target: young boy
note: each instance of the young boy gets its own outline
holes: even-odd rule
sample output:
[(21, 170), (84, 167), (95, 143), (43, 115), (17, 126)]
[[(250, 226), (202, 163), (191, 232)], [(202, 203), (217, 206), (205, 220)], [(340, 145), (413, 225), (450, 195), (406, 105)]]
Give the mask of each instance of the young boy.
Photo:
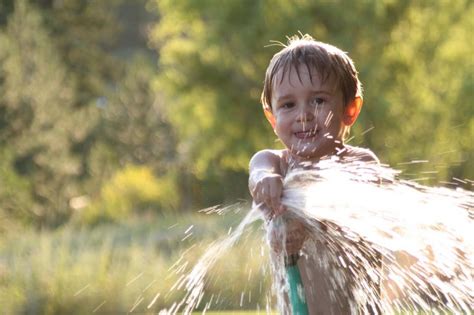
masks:
[[(314, 165), (323, 159), (334, 158), (341, 162), (357, 160), (378, 163), (377, 157), (369, 150), (344, 144), (345, 137), (359, 115), (362, 105), (362, 89), (353, 61), (341, 50), (333, 46), (316, 41), (307, 34), (300, 38), (296, 36), (289, 39), (289, 44), (273, 56), (267, 69), (261, 100), (265, 114), (279, 139), (286, 148), (282, 150), (272, 150), (268, 149), (257, 152), (250, 161), (249, 189), (255, 204), (259, 205), (265, 216), (269, 220), (284, 213), (286, 209), (281, 203), (283, 188), (283, 179), (291, 169), (299, 168), (309, 164)], [(310, 314), (350, 314), (355, 310), (351, 308), (347, 292), (335, 292), (321, 265), (316, 262), (315, 257), (303, 257), (297, 262), (301, 272)], [(286, 249), (289, 254), (298, 253), (303, 246), (306, 236), (303, 228), (297, 224), (291, 224), (286, 240)], [(323, 253), (325, 244), (316, 244), (318, 253)]]

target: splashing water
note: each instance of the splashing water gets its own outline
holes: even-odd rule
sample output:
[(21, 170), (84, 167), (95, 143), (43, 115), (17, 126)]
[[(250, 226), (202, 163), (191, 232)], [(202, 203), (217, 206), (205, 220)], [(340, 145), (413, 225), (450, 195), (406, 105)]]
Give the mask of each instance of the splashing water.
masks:
[[(185, 314), (190, 314), (200, 303), (204, 295), (205, 281), (205, 277), (210, 269), (216, 262), (240, 237), (249, 224), (257, 220), (260, 216), (256, 209), (255, 209), (249, 213), (232, 233), (229, 233), (229, 236), (219, 241), (211, 243), (209, 247), (202, 257), (198, 261), (190, 273), (177, 281), (171, 290), (184, 288), (186, 292), (185, 297), (179, 302), (175, 303), (167, 310), (160, 311), (160, 314), (175, 314), (183, 308), (182, 312)], [(204, 311), (209, 308), (211, 303), (208, 303), (205, 308)]]
[[(271, 252), (270, 262), (273, 278), (272, 290), (277, 300), (277, 307), (282, 314), (291, 314), (287, 296), (288, 288), (284, 264), (287, 231), (293, 221), (301, 225), (306, 239), (300, 254), (299, 266), (304, 280), (305, 293), (312, 313), (317, 309), (327, 313), (343, 312), (347, 314), (374, 313), (388, 314), (402, 312), (471, 313), (474, 308), (473, 265), (474, 257), (472, 229), (474, 198), (473, 192), (460, 189), (432, 188), (397, 179), (397, 172), (387, 167), (358, 162), (342, 163), (326, 160), (309, 169), (292, 171), (285, 179), (282, 203), (289, 209), (285, 214), (265, 224), (267, 239), (272, 240), (272, 246), (281, 250)], [(172, 290), (185, 290), (185, 297), (159, 314), (191, 313), (203, 300), (207, 273), (213, 265), (242, 235), (249, 224), (261, 218), (260, 212), (254, 207), (236, 229), (221, 241), (213, 243), (190, 272), (179, 279)], [(208, 302), (204, 308), (203, 314), (210, 306)], [(324, 274), (323, 278), (318, 278), (317, 274)]]

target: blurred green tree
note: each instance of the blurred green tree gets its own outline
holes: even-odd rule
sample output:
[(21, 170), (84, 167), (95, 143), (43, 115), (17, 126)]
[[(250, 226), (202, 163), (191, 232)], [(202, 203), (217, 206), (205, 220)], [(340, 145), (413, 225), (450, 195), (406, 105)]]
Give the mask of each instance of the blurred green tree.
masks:
[(136, 55), (127, 65), (122, 72), (122, 78), (116, 81), (114, 88), (109, 91), (104, 98), (99, 99), (98, 103), (102, 113), (100, 125), (103, 141), (110, 145), (119, 157), (120, 164), (146, 164), (154, 167), (157, 172), (164, 172), (172, 167), (175, 156), (175, 137), (163, 112), (163, 100), (161, 96), (153, 92), (151, 82), (156, 72), (156, 67), (147, 57)]
[[(75, 0), (34, 2), (25, 0), (1, 2), (0, 23), (0, 143), (4, 148), (1, 153), (2, 174), (7, 175), (0, 188), (0, 207), (3, 213), (9, 213), (42, 226), (55, 226), (67, 221), (76, 205), (82, 204), (72, 201), (92, 199), (100, 193), (102, 185), (120, 168), (128, 164), (149, 164), (156, 173), (170, 175), (173, 152), (173, 136), (164, 117), (160, 113), (160, 104), (149, 84), (157, 67), (146, 61), (151, 57), (133, 57), (133, 53), (121, 59), (114, 41), (119, 29), (118, 19), (122, 1), (107, 3), (100, 1)], [(144, 6), (142, 2), (135, 2), (134, 6)]]
[[(9, 17), (5, 32), (0, 34), (0, 75), (2, 79), (0, 106), (1, 115), (0, 130), (0, 143), (9, 145), (10, 151), (14, 149), (15, 157), (11, 160), (18, 174), (29, 177), (29, 185), (24, 187), (31, 190), (31, 194), (35, 202), (29, 210), (41, 222), (58, 219), (64, 215), (67, 208), (67, 198), (72, 192), (70, 179), (79, 173), (79, 165), (68, 149), (72, 139), (81, 137), (87, 129), (86, 125), (81, 129), (76, 129), (73, 121), (80, 113), (72, 111), (74, 96), (73, 82), (51, 42), (48, 31), (44, 28), (41, 15), (25, 1), (16, 1), (14, 13)], [(50, 206), (55, 208), (54, 215), (47, 214), (46, 209)]]
[[(390, 41), (384, 48), (379, 68), (368, 88), (368, 95), (373, 103), (372, 116), (386, 125), (382, 132), (374, 132), (370, 137), (375, 149), (380, 152), (384, 160), (399, 168), (405, 169), (408, 176), (417, 178), (424, 177), (430, 182), (449, 181), (459, 184), (466, 179), (472, 179), (474, 175), (473, 153), (474, 149), (474, 108), (473, 104), (474, 90), (474, 44), (472, 40), (474, 27), (474, 6), (472, 1), (430, 1), (411, 5), (404, 18), (390, 33)], [(404, 164), (408, 162), (421, 160), (425, 163)]]

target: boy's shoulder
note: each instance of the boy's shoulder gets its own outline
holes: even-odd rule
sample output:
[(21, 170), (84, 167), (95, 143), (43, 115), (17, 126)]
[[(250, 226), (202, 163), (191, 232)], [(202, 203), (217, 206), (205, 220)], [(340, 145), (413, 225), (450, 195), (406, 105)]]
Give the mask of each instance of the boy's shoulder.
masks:
[(263, 160), (276, 162), (280, 162), (281, 160), (286, 158), (286, 149), (281, 150), (269, 149), (264, 149), (255, 153), (251, 159), (251, 164), (253, 160), (254, 161), (259, 161)]
[(284, 172), (284, 168), (283, 165), (286, 160), (287, 150), (285, 149), (281, 150), (266, 149), (259, 151), (254, 154), (250, 161), (250, 170), (255, 169), (259, 169), (263, 168), (267, 169), (271, 168), (280, 173)]
[(264, 149), (255, 153), (253, 157), (260, 156), (268, 157), (272, 156), (276, 158), (280, 158), (284, 157), (287, 153), (287, 149)]
[(370, 149), (352, 146), (347, 145), (345, 146), (344, 155), (344, 159), (348, 160), (349, 161), (372, 162), (379, 164), (380, 162), (377, 156)]

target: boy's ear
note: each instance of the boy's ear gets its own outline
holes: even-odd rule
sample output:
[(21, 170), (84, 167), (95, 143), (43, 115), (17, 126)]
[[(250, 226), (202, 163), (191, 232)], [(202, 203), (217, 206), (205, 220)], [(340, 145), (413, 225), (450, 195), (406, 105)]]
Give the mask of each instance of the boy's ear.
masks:
[(276, 121), (274, 116), (270, 109), (266, 108), (264, 108), (264, 113), (266, 118), (269, 122), (271, 125), (273, 129), (275, 129)]
[(363, 100), (361, 97), (357, 96), (354, 100), (348, 103), (344, 110), (343, 119), (344, 124), (347, 126), (352, 126), (355, 122), (361, 110), (363, 102)]

